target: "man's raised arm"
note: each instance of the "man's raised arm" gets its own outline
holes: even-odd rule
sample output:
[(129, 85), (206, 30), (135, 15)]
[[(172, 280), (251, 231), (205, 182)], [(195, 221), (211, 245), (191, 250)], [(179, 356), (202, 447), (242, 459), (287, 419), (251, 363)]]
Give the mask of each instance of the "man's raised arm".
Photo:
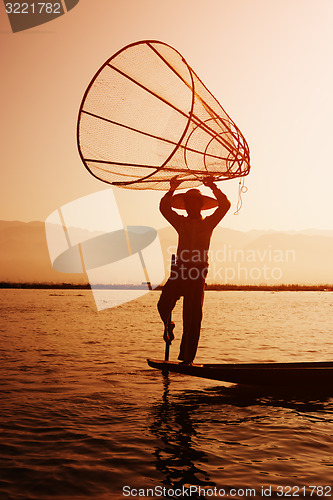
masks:
[(226, 195), (216, 186), (211, 178), (209, 178), (204, 181), (204, 185), (211, 189), (218, 203), (218, 207), (211, 216), (206, 217), (206, 221), (211, 224), (213, 228), (221, 221), (231, 207), (231, 204)]
[(172, 208), (172, 197), (176, 188), (183, 182), (178, 180), (174, 178), (170, 182), (170, 189), (161, 199), (159, 208), (161, 213), (170, 224), (176, 229), (178, 225), (177, 223), (181, 217), (181, 216), (176, 213)]

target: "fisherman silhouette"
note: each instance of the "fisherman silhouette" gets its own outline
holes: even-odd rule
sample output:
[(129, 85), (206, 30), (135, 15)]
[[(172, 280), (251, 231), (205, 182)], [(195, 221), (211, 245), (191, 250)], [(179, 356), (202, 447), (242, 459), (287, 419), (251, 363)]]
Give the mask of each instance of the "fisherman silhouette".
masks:
[[(173, 330), (175, 325), (171, 318), (172, 311), (179, 298), (183, 295), (183, 332), (178, 359), (185, 364), (191, 364), (195, 357), (199, 340), (202, 315), (205, 282), (208, 270), (208, 253), (212, 232), (228, 211), (231, 205), (224, 193), (216, 186), (211, 178), (206, 178), (203, 183), (211, 189), (215, 198), (202, 195), (198, 189), (191, 189), (185, 193), (174, 195), (174, 192), (181, 182), (175, 178), (170, 181), (170, 189), (162, 198), (160, 204), (160, 211), (167, 221), (174, 227), (178, 234), (178, 244), (176, 262), (172, 267), (170, 276), (163, 288), (157, 307), (164, 325), (164, 341), (170, 345), (174, 337)], [(217, 207), (213, 214), (205, 218), (201, 217), (201, 210)], [(171, 208), (186, 209), (187, 217), (180, 215)]]

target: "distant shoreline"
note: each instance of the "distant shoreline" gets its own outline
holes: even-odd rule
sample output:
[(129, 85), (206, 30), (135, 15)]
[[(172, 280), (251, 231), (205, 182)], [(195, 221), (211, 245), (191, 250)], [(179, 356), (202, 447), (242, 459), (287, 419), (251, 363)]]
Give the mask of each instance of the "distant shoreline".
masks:
[[(313, 285), (287, 284), (275, 285), (243, 285), (221, 284), (206, 284), (206, 290), (209, 291), (333, 291), (333, 284)], [(32, 283), (10, 282), (0, 282), (0, 289), (69, 289), (90, 290), (91, 288), (89, 284), (57, 283)], [(109, 290), (121, 290), (146, 289), (146, 285), (125, 285), (100, 285), (94, 286), (94, 289)], [(159, 291), (164, 287), (158, 286), (153, 291)]]

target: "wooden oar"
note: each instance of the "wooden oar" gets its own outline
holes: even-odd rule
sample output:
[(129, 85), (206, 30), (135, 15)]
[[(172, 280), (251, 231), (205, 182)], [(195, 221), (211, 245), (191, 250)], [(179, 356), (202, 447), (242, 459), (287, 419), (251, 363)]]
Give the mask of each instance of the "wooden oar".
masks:
[[(169, 361), (170, 343), (169, 344), (166, 340), (165, 351), (165, 355), (164, 359), (165, 361)], [(173, 270), (173, 266), (174, 266), (176, 262), (176, 258), (175, 254), (172, 254), (171, 261), (171, 274)], [(167, 368), (166, 370), (165, 368), (162, 373), (165, 374), (169, 373), (168, 372)], [(170, 320), (168, 321), (171, 321), (171, 313), (170, 316)]]
[(167, 341), (166, 343), (165, 350), (165, 361), (169, 361), (169, 355), (170, 345)]

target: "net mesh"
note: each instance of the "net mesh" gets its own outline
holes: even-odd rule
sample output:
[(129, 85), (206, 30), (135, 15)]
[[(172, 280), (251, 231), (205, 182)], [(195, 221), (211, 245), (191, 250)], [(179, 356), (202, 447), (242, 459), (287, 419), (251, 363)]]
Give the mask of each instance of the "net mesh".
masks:
[(99, 70), (88, 87), (81, 104), (78, 121), (78, 146), (81, 157), (87, 169), (96, 177), (110, 184), (136, 189), (151, 189), (168, 190), (170, 179), (176, 176), (182, 180), (181, 189), (200, 185), (204, 177), (212, 176), (215, 181), (247, 176), (250, 169), (249, 147), (239, 129), (180, 54), (167, 44), (155, 41), (142, 41), (127, 46), (110, 58)]

